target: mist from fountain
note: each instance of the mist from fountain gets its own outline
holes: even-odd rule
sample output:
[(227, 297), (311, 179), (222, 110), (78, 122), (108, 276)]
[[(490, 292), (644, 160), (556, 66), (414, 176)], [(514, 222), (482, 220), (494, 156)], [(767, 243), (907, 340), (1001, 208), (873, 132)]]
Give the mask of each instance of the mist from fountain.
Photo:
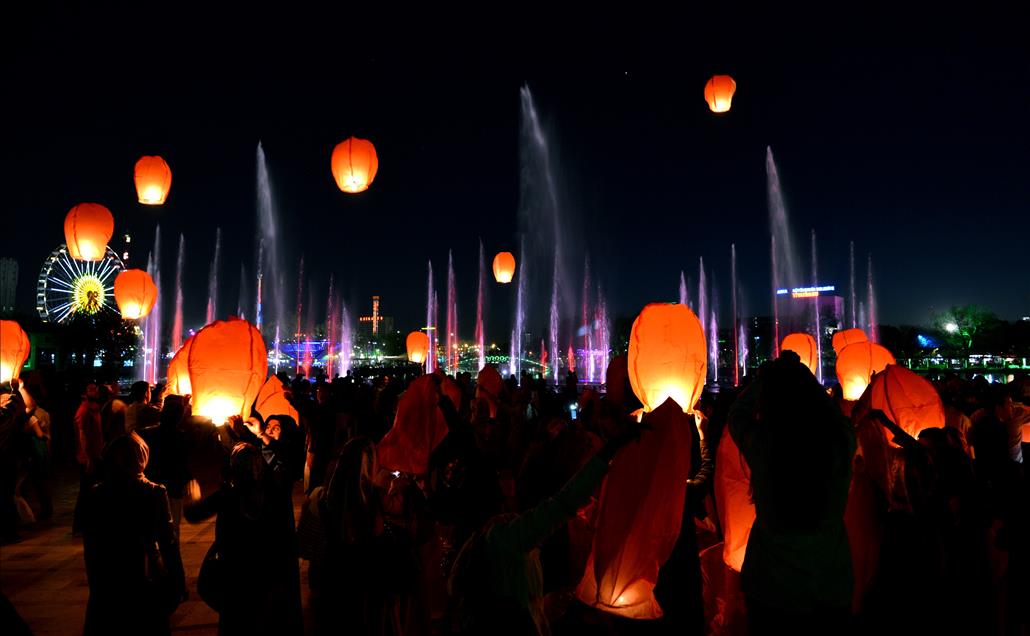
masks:
[(458, 330), (456, 278), (454, 268), (452, 251), (448, 250), (447, 297), (446, 318), (447, 322), (446, 326), (447, 332), (446, 342), (447, 352), (447, 373), (454, 375), (458, 373)]
[(350, 369), (353, 350), (353, 345), (352, 326), (347, 305), (341, 301), (340, 306), (340, 335), (339, 374), (344, 377)]
[(733, 374), (734, 386), (739, 386), (740, 382), (740, 372), (741, 360), (739, 340), (736, 336), (738, 331), (739, 316), (738, 309), (738, 288), (737, 263), (735, 243), (731, 243), (731, 300), (732, 322), (731, 337), (733, 340), (734, 362), (734, 372)]
[(737, 336), (738, 348), (740, 355), (740, 365), (742, 377), (747, 377), (747, 361), (749, 352), (747, 336), (745, 325), (741, 322)]
[(850, 283), (850, 313), (851, 321), (850, 328), (857, 328), (856, 285), (856, 280), (854, 248), (854, 241), (849, 241), (849, 261)]
[(486, 285), (486, 266), (484, 245), (481, 238), (479, 241), (479, 259), (478, 282), (476, 309), (476, 319), (474, 336), (478, 351), (477, 372), (482, 370), (486, 364), (486, 355), (484, 325), (484, 297)]
[[(304, 277), (304, 254), (301, 254), (298, 277), (296, 301), (296, 328), (293, 337), (299, 348), (299, 346), (303, 338), (302, 327), (303, 303)], [(303, 365), (303, 358), (299, 349), (296, 350), (295, 365), (295, 372), (299, 376)]]
[(335, 303), (335, 286), (334, 275), (330, 273), (329, 282), (329, 287), (327, 296), (326, 327), (327, 350), (325, 367), (326, 371), (326, 376), (330, 381), (333, 379), (334, 359), (334, 343), (333, 339), (335, 334), (337, 317)]
[(183, 341), (183, 275), (184, 259), (185, 255), (184, 250), (184, 237), (181, 232), (179, 238), (176, 266), (175, 291), (175, 300), (174, 313), (171, 337), (171, 348), (173, 352), (177, 352), (181, 348)]
[(241, 260), (240, 267), (240, 280), (238, 300), (236, 312), (236, 316), (242, 319), (246, 319), (246, 310), (245, 308), (248, 296), (247, 289), (247, 275), (245, 265)]
[(559, 272), (559, 258), (556, 251), (553, 261), (553, 267), (554, 277), (552, 283), (552, 292), (550, 305), (549, 318), (550, 357), (552, 368), (552, 380), (556, 385), (559, 380), (558, 376), (559, 370), (560, 354), (559, 345), (559, 318), (558, 314)]
[(432, 261), (428, 260), (426, 315), (426, 330), (429, 340), (429, 350), (425, 364), (425, 371), (427, 375), (434, 371), (436, 360), (436, 333), (434, 321), (435, 312), (434, 307), (435, 297)]
[(679, 303), (685, 306), (689, 306), (688, 291), (687, 284), (684, 273), (681, 269), (679, 281)]
[(870, 252), (867, 256), (867, 300), (868, 322), (868, 337), (871, 342), (878, 342), (877, 306), (876, 302), (874, 286), (872, 254)]
[(778, 171), (771, 148), (767, 146), (766, 161), (768, 206), (771, 236), (771, 255), (772, 297), (774, 321), (774, 355), (778, 357), (780, 340), (779, 327), (779, 313), (777, 291), (784, 288), (789, 289), (799, 286), (801, 280), (799, 264), (795, 251), (787, 212)]
[(509, 374), (514, 376), (521, 385), (521, 377), (522, 343), (525, 329), (526, 287), (528, 280), (525, 241), (523, 237), (520, 241), (518, 281), (517, 285), (514, 324), (511, 336), (509, 364)]
[[(698, 308), (697, 315), (701, 323), (703, 331), (707, 331), (706, 328), (707, 318), (709, 314), (709, 298), (706, 272), (705, 271), (703, 257), (699, 257), (699, 272), (698, 295)], [(709, 374), (710, 376), (716, 371), (709, 366)]]
[(586, 257), (584, 265), (584, 274), (581, 303), (581, 326), (579, 330), (583, 338), (583, 352), (586, 374), (580, 381), (594, 382), (596, 363), (593, 344), (593, 333), (594, 329), (593, 316), (590, 310), (590, 268), (589, 257)]
[[(819, 382), (823, 383), (822, 331), (819, 301), (820, 297), (817, 295), (812, 298), (814, 310), (814, 316), (813, 335), (816, 342), (817, 358), (817, 371), (816, 375)], [(817, 239), (815, 229), (811, 229), (811, 251), (812, 283), (813, 287), (819, 288), (817, 245)]]
[(217, 306), (218, 284), (220, 259), (221, 245), (221, 232), (220, 227), (216, 229), (214, 252), (209, 276), (208, 295), (208, 299), (205, 324), (211, 324), (217, 318)]
[(598, 286), (595, 306), (594, 331), (594, 340), (593, 344), (596, 348), (598, 361), (595, 365), (595, 370), (591, 375), (590, 382), (599, 382), (604, 381), (610, 354), (610, 327), (607, 307), (600, 286)]

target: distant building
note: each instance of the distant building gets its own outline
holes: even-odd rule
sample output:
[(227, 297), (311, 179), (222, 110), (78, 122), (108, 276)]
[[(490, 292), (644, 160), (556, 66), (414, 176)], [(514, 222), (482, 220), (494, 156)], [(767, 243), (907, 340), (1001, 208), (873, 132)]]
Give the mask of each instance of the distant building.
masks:
[(15, 308), (18, 277), (18, 264), (14, 258), (0, 258), (0, 313), (8, 314), (13, 312)]
[(360, 333), (369, 338), (375, 338), (394, 333), (394, 329), (393, 318), (382, 315), (380, 307), (380, 297), (377, 295), (372, 297), (372, 311), (370, 315), (360, 316), (358, 320)]

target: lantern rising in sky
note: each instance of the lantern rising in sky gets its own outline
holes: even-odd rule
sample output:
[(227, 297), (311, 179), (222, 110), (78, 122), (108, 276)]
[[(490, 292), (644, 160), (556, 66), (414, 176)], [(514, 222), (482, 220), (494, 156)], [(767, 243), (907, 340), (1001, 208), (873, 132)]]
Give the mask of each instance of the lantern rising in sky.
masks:
[(70, 256), (74, 259), (86, 261), (98, 261), (104, 258), (108, 242), (114, 233), (114, 222), (113, 215), (105, 206), (95, 203), (82, 203), (73, 207), (66, 216), (64, 226), (67, 248)]
[(371, 141), (351, 137), (336, 146), (332, 154), (331, 163), (332, 174), (337, 185), (341, 190), (347, 193), (359, 193), (367, 190), (375, 178), (378, 168), (378, 159), (376, 151)]
[(704, 95), (711, 111), (717, 113), (723, 113), (730, 110), (733, 96), (736, 88), (736, 84), (732, 77), (725, 75), (713, 75), (708, 81), (705, 86)]
[(707, 348), (703, 327), (695, 314), (686, 305), (653, 303), (644, 307), (632, 326), (627, 357), (629, 378), (634, 393), (643, 405), (645, 412), (654, 411), (669, 398), (673, 399), (683, 411), (691, 411), (699, 398), (705, 383), (707, 366)]
[(22, 368), (30, 353), (30, 342), (26, 333), (15, 320), (0, 320), (0, 383), (9, 381), (19, 377)]
[(793, 351), (799, 356), (803, 364), (816, 376), (819, 364), (817, 344), (814, 337), (808, 334), (802, 333), (792, 333), (785, 337), (780, 347), (781, 351)]
[(147, 205), (160, 205), (164, 203), (170, 190), (172, 175), (170, 168), (166, 161), (161, 156), (143, 156), (136, 163), (134, 173), (134, 179), (139, 203)]
[(424, 364), (427, 358), (430, 345), (429, 338), (426, 333), (419, 331), (408, 333), (406, 340), (406, 348), (409, 361), (416, 364)]
[(114, 284), (114, 293), (115, 299), (123, 318), (133, 320), (142, 318), (148, 315), (155, 305), (158, 297), (158, 290), (151, 276), (145, 271), (138, 269), (129, 269), (121, 272), (116, 278)]
[(836, 365), (836, 372), (843, 391), (844, 400), (854, 401), (859, 399), (865, 391), (873, 374), (882, 371), (889, 365), (896, 364), (896, 360), (886, 348), (870, 342), (859, 342), (844, 347), (838, 354)]
[(842, 349), (848, 345), (868, 341), (868, 337), (863, 330), (856, 328), (841, 330), (834, 333), (832, 339), (831, 343), (835, 353), (839, 354)]
[(496, 282), (503, 284), (507, 284), (511, 282), (515, 273), (516, 263), (513, 254), (509, 252), (500, 252), (494, 258), (492, 266), (493, 271)]
[(193, 337), (188, 354), (188, 366), (195, 414), (208, 417), (217, 425), (223, 424), (227, 418), (233, 415), (249, 417), (251, 408), (267, 376), (267, 352), (260, 332), (247, 321), (237, 318), (231, 318), (225, 321), (216, 321), (206, 326)]

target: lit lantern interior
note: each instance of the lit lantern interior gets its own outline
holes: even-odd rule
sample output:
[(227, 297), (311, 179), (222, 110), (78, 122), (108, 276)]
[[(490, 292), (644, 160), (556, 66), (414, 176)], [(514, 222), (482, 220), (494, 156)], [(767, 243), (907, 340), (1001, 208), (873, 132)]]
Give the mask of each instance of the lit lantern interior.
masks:
[(706, 340), (700, 321), (686, 305), (653, 303), (646, 306), (634, 322), (631, 331), (628, 355), (628, 374), (634, 392), (643, 405), (645, 412), (654, 410), (671, 397), (683, 411), (691, 411), (699, 398), (705, 383), (707, 366)]
[(866, 342), (859, 342), (845, 346), (839, 353), (836, 365), (837, 376), (842, 388), (844, 400), (854, 401), (859, 399), (865, 391), (873, 374), (882, 371), (890, 364), (896, 364), (894, 357), (887, 349), (874, 343)]
[(493, 271), (496, 282), (503, 284), (507, 284), (512, 281), (515, 271), (515, 257), (509, 252), (500, 252), (495, 256), (492, 266)]
[(17, 322), (12, 320), (0, 320), (0, 382), (6, 382), (19, 377), (21, 369), (28, 358), (30, 351), (30, 342), (27, 335)]
[(331, 166), (334, 179), (341, 190), (348, 193), (359, 193), (367, 190), (374, 179), (378, 170), (378, 157), (373, 144), (367, 140), (351, 137), (337, 145), (332, 153)]

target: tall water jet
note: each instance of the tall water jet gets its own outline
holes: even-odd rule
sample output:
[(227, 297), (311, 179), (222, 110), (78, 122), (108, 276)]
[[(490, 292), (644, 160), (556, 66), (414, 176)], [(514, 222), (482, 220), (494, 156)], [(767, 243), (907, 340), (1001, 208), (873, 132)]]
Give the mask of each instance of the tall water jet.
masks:
[(732, 322), (731, 337), (733, 341), (734, 361), (734, 386), (739, 386), (740, 380), (740, 345), (737, 337), (739, 319), (738, 310), (738, 295), (737, 264), (735, 242), (731, 246), (731, 300)]
[[(699, 264), (698, 304), (698, 310), (697, 314), (702, 324), (703, 331), (707, 321), (709, 310), (708, 302), (709, 302), (707, 279), (704, 266), (703, 257), (699, 257)], [(709, 375), (715, 374), (715, 369), (709, 363)]]
[[(137, 381), (149, 381), (150, 347), (150, 315), (143, 318), (141, 328), (143, 341), (142, 346), (142, 354), (139, 366), (136, 370), (135, 377)], [(151, 251), (147, 256), (146, 272), (153, 278), (153, 255)]]
[(208, 299), (205, 324), (210, 324), (215, 321), (217, 314), (218, 270), (220, 261), (221, 243), (221, 232), (219, 226), (216, 230), (214, 253), (209, 276)]
[(584, 266), (584, 278), (581, 303), (582, 303), (581, 326), (583, 341), (584, 362), (586, 367), (584, 380), (590, 382), (594, 381), (596, 365), (593, 344), (593, 316), (590, 311), (589, 295), (590, 291), (590, 268), (589, 257), (586, 256)]
[(552, 380), (557, 384), (559, 380), (558, 376), (560, 359), (561, 353), (559, 349), (559, 326), (558, 305), (559, 283), (559, 258), (556, 252), (553, 261), (553, 271), (552, 292), (550, 305), (549, 320), (550, 356), (552, 368)]
[(478, 356), (477, 371), (482, 370), (486, 364), (486, 355), (484, 325), (484, 298), (486, 283), (486, 270), (485, 253), (482, 238), (479, 241), (479, 267), (476, 309), (475, 339), (478, 350)]
[(684, 273), (681, 269), (679, 283), (679, 304), (686, 306), (689, 306), (688, 297), (687, 284)]
[(138, 379), (144, 380), (153, 385), (158, 381), (161, 356), (161, 291), (160, 268), (160, 228), (159, 223), (155, 230), (155, 238), (153, 251), (148, 255), (147, 270), (153, 280), (157, 290), (157, 298), (155, 304), (148, 315), (142, 322), (142, 329), (144, 338), (143, 363)]
[[(819, 295), (817, 294), (812, 298), (814, 309), (814, 324), (813, 335), (815, 339), (817, 347), (817, 378), (821, 385), (823, 380), (822, 331), (819, 300)], [(812, 284), (815, 288), (819, 287), (816, 231), (812, 228), (811, 235)]]
[(744, 324), (742, 321), (739, 326), (739, 331), (737, 335), (738, 349), (740, 353), (740, 361), (741, 373), (744, 378), (747, 374), (747, 360), (749, 352), (746, 329)]
[(351, 359), (353, 352), (353, 346), (352, 327), (348, 309), (345, 303), (341, 303), (339, 324), (340, 322), (340, 335), (339, 344), (340, 348), (339, 363), (339, 375), (346, 376), (351, 367)]
[(458, 337), (457, 314), (456, 284), (452, 253), (449, 249), (448, 254), (447, 297), (447, 336), (446, 340), (447, 352), (447, 372), (451, 374), (458, 374)]
[(334, 279), (334, 275), (330, 273), (329, 282), (329, 288), (327, 298), (326, 323), (326, 330), (325, 334), (327, 342), (326, 359), (325, 370), (326, 368), (326, 376), (330, 382), (333, 378), (334, 362), (334, 343), (333, 339), (335, 335), (336, 325), (336, 317)]
[(438, 291), (434, 289), (432, 294), (431, 313), (431, 323), (437, 336), (433, 338), (433, 347), (431, 350), (430, 355), (434, 357), (434, 367), (439, 369), (439, 359), (438, 352), (439, 340), (438, 333), (439, 311)]
[(171, 335), (172, 351), (176, 352), (182, 347), (183, 323), (183, 278), (184, 256), (184, 236), (180, 233), (176, 266), (175, 301), (174, 315)]
[(595, 365), (595, 372), (591, 378), (592, 383), (602, 381), (607, 369), (610, 350), (610, 329), (607, 308), (600, 287), (598, 285), (595, 307), (594, 329), (595, 333), (594, 344), (598, 352), (598, 361)]
[[(273, 203), (270, 182), (263, 145), (259, 141), (256, 152), (256, 176), (258, 226), (255, 269), (256, 275), (256, 325), (260, 330), (266, 323), (278, 328), (285, 320), (285, 297), (281, 277), (282, 267), (279, 249), (279, 230), (278, 215)], [(270, 295), (271, 303), (267, 302)]]
[(241, 260), (240, 267), (240, 279), (238, 300), (236, 314), (239, 318), (246, 319), (246, 304), (248, 295), (247, 288), (247, 277), (245, 265)]
[(713, 382), (718, 383), (719, 377), (718, 369), (719, 361), (718, 334), (717, 315), (714, 307), (710, 314), (709, 331), (709, 365), (712, 371), (712, 378)]
[(780, 335), (779, 330), (779, 316), (777, 291), (781, 289), (792, 289), (800, 284), (800, 271), (796, 255), (777, 167), (773, 155), (771, 147), (767, 147), (766, 160), (768, 205), (771, 235), (771, 254), (772, 296), (774, 320), (774, 355), (778, 356)]
[(518, 283), (516, 294), (515, 313), (513, 321), (514, 325), (512, 332), (510, 345), (509, 374), (515, 376), (516, 380), (521, 384), (522, 339), (523, 341), (527, 285), (528, 280), (525, 244), (525, 240), (523, 237), (520, 241)]
[(856, 283), (855, 268), (854, 245), (854, 241), (849, 241), (849, 248), (850, 283), (850, 311), (851, 321), (850, 328), (857, 328), (856, 303)]
[(303, 364), (303, 357), (300, 351), (300, 346), (303, 339), (302, 327), (304, 276), (304, 256), (302, 253), (299, 263), (299, 267), (296, 302), (296, 329), (294, 335), (294, 341), (297, 346), (295, 350), (295, 372), (299, 377)]
[(308, 284), (308, 298), (306, 319), (304, 323), (304, 330), (302, 336), (302, 340), (298, 344), (303, 347), (303, 366), (305, 377), (310, 379), (314, 360), (313, 355), (314, 351), (313, 349), (315, 338), (315, 326), (314, 321), (316, 309), (316, 300), (317, 292), (309, 277)]
[(868, 325), (866, 309), (864, 301), (859, 301), (858, 306), (858, 327), (868, 334)]
[(878, 330), (876, 304), (874, 288), (873, 268), (871, 252), (867, 254), (867, 300), (868, 322), (868, 337), (871, 342), (878, 342)]
[(428, 264), (426, 316), (426, 331), (429, 338), (429, 352), (426, 359), (425, 366), (425, 372), (428, 374), (434, 371), (436, 356), (436, 334), (434, 322), (434, 303), (435, 297), (432, 262), (429, 259)]

